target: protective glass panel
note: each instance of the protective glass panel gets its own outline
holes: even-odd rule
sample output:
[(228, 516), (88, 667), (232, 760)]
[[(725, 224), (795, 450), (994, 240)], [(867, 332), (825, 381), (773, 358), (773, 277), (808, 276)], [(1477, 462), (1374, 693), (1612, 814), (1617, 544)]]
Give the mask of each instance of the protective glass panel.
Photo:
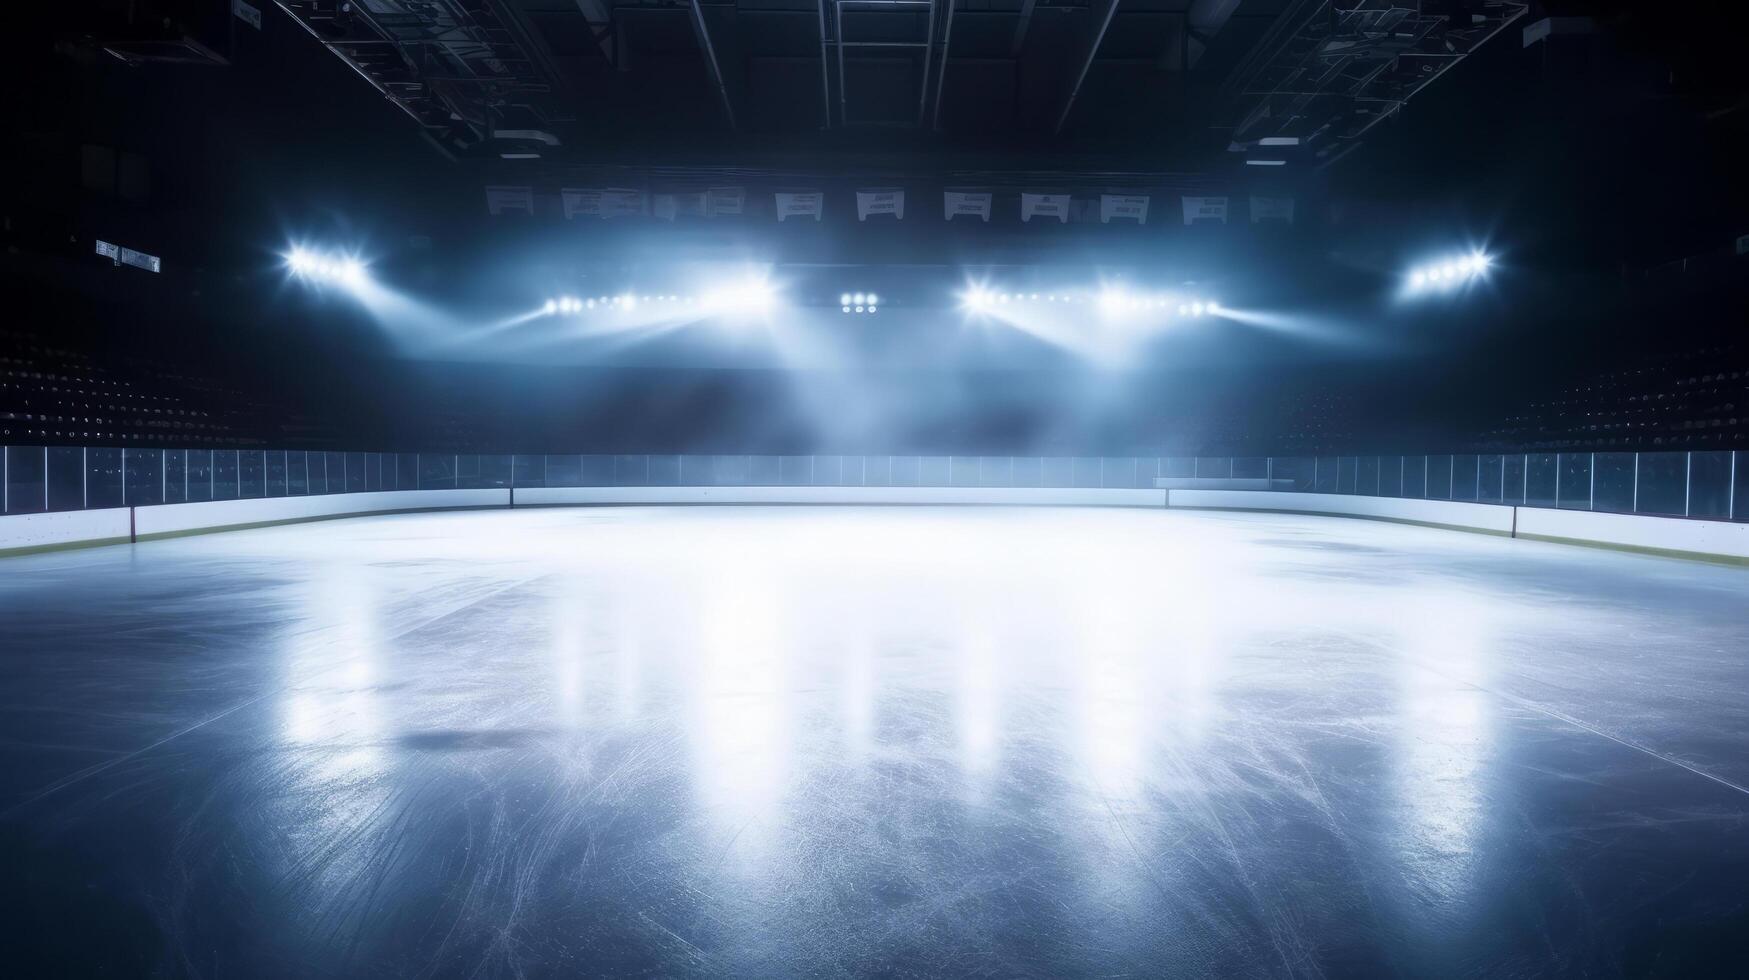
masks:
[(1503, 495), (1503, 457), (1499, 455), (1483, 455), (1478, 458), (1477, 499), (1482, 502), (1500, 503)]
[(214, 499), (219, 500), (236, 499), (238, 491), (238, 450), (214, 450), (213, 455), (213, 487)]
[(1403, 471), (1404, 459), (1400, 456), (1388, 456), (1380, 458), (1380, 473), (1379, 494), (1382, 496), (1399, 497), (1403, 495)]
[(243, 450), (238, 452), (238, 469), (239, 497), (254, 498), (265, 496), (265, 466), (264, 453), (259, 450)]
[(1202, 478), (1224, 479), (1232, 477), (1232, 460), (1228, 457), (1198, 457), (1195, 461), (1195, 477)]
[(646, 467), (647, 484), (651, 486), (673, 486), (681, 484), (681, 457), (674, 455), (649, 456)]
[(50, 447), (47, 454), (47, 509), (54, 511), (78, 510), (84, 508), (84, 452), (81, 448)]
[(270, 497), (281, 497), (286, 495), (287, 478), (286, 473), (286, 452), (271, 450), (265, 453), (265, 494)]
[(1526, 458), (1523, 454), (1514, 454), (1503, 457), (1502, 503), (1517, 505), (1524, 503), (1527, 477)]
[(941, 487), (950, 485), (951, 476), (949, 459), (945, 457), (920, 457), (917, 486)]
[(1554, 507), (1557, 499), (1558, 475), (1557, 461), (1554, 454), (1527, 454), (1524, 496), (1524, 505), (1535, 507)]
[(1641, 513), (1678, 516), (1687, 513), (1687, 454), (1680, 452), (1642, 453), (1639, 457), (1637, 512)]
[(1307, 457), (1279, 457), (1273, 459), (1271, 463), (1273, 489), (1308, 492), (1315, 489), (1315, 459)]
[(86, 454), (86, 499), (88, 507), (97, 508), (124, 506), (122, 451), (115, 449), (89, 449)]
[(1402, 478), (1403, 488), (1402, 496), (1406, 498), (1423, 499), (1427, 496), (1427, 456), (1405, 456), (1403, 460)]
[(1731, 479), (1732, 453), (1725, 451), (1708, 451), (1690, 453), (1689, 472), (1688, 513), (1690, 517), (1715, 519), (1728, 517), (1731, 509)]
[(1591, 509), (1592, 482), (1592, 453), (1567, 453), (1558, 455), (1558, 463), (1560, 472), (1558, 506), (1562, 508), (1585, 510)]
[(46, 508), (46, 493), (47, 460), (44, 447), (6, 447), (6, 485), (5, 490), (6, 514), (41, 513)]
[(1380, 457), (1372, 456), (1359, 457), (1357, 465), (1356, 492), (1363, 495), (1378, 496), (1380, 491)]
[[(193, 502), (212, 500), (212, 471), (210, 450), (188, 450), (186, 454), (186, 500)], [(95, 469), (90, 466), (90, 456), (99, 450), (88, 450), (88, 473), (95, 476)], [(91, 485), (88, 481), (87, 492), (90, 500)]]
[(165, 503), (185, 502), (187, 498), (187, 452), (182, 450), (174, 450), (165, 452)]
[(1426, 456), (1426, 495), (1428, 499), (1451, 499), (1453, 487), (1453, 457), (1446, 455)]

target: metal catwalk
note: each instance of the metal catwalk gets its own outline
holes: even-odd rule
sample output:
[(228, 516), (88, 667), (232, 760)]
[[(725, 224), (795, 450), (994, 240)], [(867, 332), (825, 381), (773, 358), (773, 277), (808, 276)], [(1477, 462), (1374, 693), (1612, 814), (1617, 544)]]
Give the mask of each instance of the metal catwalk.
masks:
[(1379, 523), (1303, 517), (1125, 510), (749, 508), (528, 510), (358, 519), (0, 560), (0, 831), (8, 975), (237, 976), (1206, 976), (1743, 975), (1749, 902), (1749, 570)]

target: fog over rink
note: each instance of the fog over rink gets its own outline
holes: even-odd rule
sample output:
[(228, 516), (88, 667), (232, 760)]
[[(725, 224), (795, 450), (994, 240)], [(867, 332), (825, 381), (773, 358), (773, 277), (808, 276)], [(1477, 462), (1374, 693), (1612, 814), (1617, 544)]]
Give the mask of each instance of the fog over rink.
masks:
[(5, 673), (0, 829), (8, 861), (6, 922), (22, 974), (368, 975), (955, 976), (1713, 973), (1741, 966), (1749, 843), (1749, 569), (1353, 520), (1135, 509), (693, 507), (520, 510), (345, 520), (0, 560), (0, 655)]

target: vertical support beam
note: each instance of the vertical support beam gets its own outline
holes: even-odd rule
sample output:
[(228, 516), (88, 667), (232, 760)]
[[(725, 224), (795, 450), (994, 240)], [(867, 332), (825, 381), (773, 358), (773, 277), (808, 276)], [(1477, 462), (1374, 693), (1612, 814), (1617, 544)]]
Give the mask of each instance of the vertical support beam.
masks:
[(957, 0), (948, 0), (948, 4), (940, 58), (937, 74), (932, 122), (932, 129), (938, 131), (942, 128), (940, 123), (942, 95), (951, 43), (952, 30)]
[(823, 102), (823, 129), (830, 129), (832, 124), (832, 116), (830, 92), (830, 78), (828, 53), (826, 5), (829, 0), (818, 0), (821, 70)]
[(931, 60), (933, 55), (937, 4), (934, 0), (930, 0), (926, 24), (924, 51), (920, 82), (919, 104), (917, 116), (917, 126), (921, 127), (924, 123), (928, 107), (928, 100)]
[(1035, 7), (1036, 0), (1023, 0), (1015, 33), (1011, 47), (1011, 58), (1018, 59), (1021, 53), (1028, 32)]
[(1099, 14), (1098, 24), (1058, 119), (1053, 132), (1059, 135), (1066, 124), (1082, 86), (1106, 34), (1118, 6), (1119, 0), (1106, 0), (1103, 12)]
[(731, 131), (737, 129), (736, 116), (702, 9), (701, 0), (689, 0), (689, 7), (696, 36), (701, 48), (712, 80), (718, 92), (726, 119)]

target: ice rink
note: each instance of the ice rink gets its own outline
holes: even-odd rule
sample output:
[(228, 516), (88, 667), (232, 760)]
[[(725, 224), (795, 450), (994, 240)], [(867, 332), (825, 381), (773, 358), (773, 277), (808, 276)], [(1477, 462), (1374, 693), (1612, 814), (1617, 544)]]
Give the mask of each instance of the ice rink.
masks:
[(9, 970), (14, 975), (327, 976), (1335, 976), (1742, 975), (1749, 957), (1749, 569), (1340, 518), (1111, 509), (682, 507), (522, 510), (352, 519), (0, 560), (0, 650), (5, 678), (0, 821)]

